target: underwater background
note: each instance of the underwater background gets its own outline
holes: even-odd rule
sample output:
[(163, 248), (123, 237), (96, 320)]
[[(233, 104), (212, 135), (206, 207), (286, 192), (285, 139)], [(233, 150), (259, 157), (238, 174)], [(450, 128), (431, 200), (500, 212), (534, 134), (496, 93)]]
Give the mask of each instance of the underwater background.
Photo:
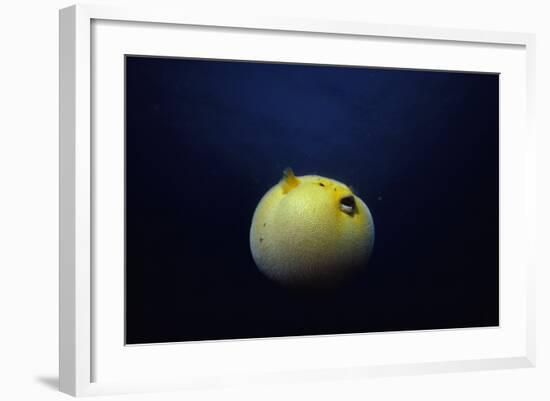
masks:
[[(491, 326), (499, 325), (498, 237), (499, 233), (499, 83), (498, 74), (443, 72), (353, 67), (126, 56), (126, 342), (130, 344), (200, 340)], [(363, 272), (340, 290), (322, 295), (300, 294), (287, 291), (262, 275), (253, 261), (249, 245), (249, 231), (253, 213), (262, 195), (281, 179), (284, 168), (291, 167), (297, 175), (316, 174), (347, 183), (368, 206), (375, 222), (376, 236), (372, 257)]]

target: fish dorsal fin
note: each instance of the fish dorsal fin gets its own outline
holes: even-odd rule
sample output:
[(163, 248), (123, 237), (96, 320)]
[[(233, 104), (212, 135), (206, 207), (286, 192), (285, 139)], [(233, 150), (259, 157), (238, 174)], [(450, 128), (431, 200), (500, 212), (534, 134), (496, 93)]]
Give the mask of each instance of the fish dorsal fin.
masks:
[(294, 174), (292, 169), (290, 168), (286, 168), (283, 173), (283, 177), (281, 182), (282, 190), (283, 188), (283, 193), (286, 194), (296, 187), (300, 184), (300, 182), (296, 176)]

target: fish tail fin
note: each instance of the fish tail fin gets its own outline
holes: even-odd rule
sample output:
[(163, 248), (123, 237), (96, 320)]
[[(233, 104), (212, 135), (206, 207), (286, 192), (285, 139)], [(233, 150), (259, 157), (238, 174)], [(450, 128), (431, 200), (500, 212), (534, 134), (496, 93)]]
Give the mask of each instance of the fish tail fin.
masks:
[(299, 185), (300, 181), (298, 179), (294, 174), (292, 169), (288, 166), (283, 172), (283, 177), (281, 183), (284, 195), (285, 194), (286, 194)]

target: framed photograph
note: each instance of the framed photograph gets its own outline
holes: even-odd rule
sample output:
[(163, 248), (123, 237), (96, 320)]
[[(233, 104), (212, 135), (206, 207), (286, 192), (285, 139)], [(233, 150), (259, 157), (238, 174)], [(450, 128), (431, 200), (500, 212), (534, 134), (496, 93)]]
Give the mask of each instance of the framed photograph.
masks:
[(73, 6), (60, 11), (60, 390), (73, 395), (220, 387), (238, 385), (534, 366), (534, 133), (531, 128), (534, 79), (534, 36), (529, 34), (379, 25), (354, 22), (259, 18), (250, 19), (145, 9), (115, 9), (103, 6)]

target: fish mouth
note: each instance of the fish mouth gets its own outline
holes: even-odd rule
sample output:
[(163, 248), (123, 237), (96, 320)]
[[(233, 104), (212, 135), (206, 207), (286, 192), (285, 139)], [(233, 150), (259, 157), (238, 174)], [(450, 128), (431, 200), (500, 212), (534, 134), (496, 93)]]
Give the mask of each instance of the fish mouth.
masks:
[(356, 212), (356, 205), (355, 198), (353, 195), (349, 195), (340, 199), (340, 210), (347, 214), (352, 215)]

